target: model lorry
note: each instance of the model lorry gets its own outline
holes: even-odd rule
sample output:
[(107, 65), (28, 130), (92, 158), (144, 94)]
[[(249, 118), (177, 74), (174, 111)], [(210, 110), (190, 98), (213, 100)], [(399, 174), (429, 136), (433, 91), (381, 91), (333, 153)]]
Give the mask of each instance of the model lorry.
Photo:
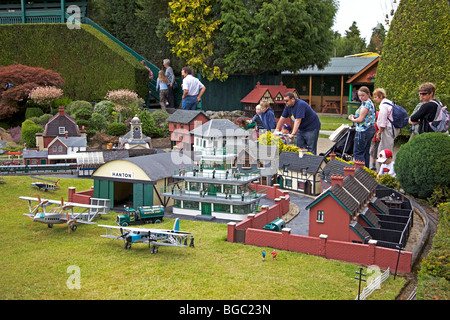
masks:
[(140, 224), (155, 223), (159, 223), (163, 221), (164, 213), (164, 207), (160, 205), (158, 206), (146, 206), (138, 207), (137, 210), (133, 208), (125, 207), (126, 214), (118, 215), (116, 222), (119, 226), (124, 226)]
[(278, 218), (263, 227), (264, 230), (276, 231), (279, 232), (284, 228), (286, 227), (286, 224), (284, 220)]

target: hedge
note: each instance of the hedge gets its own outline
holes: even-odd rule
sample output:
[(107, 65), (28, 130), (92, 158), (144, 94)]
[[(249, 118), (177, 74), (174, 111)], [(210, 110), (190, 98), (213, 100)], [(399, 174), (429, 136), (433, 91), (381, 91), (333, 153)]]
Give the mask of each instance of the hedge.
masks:
[(421, 263), (421, 268), (418, 274), (418, 279), (417, 298), (420, 300), (446, 300), (450, 299), (450, 213), (450, 203), (447, 202), (438, 206), (440, 214), (438, 228), (433, 240), (432, 248), (425, 259)]
[[(448, 71), (450, 67), (450, 34), (449, 4), (447, 0), (401, 0), (389, 29), (376, 75), (375, 87), (381, 87), (386, 90), (388, 98), (407, 108), (409, 115), (413, 110), (415, 105), (419, 102), (418, 91), (420, 84), (427, 82), (433, 82), (437, 87), (436, 93), (440, 95), (450, 93), (450, 83), (448, 79)], [(416, 103), (410, 102), (412, 96), (416, 98)], [(447, 105), (450, 101), (444, 101)]]
[(16, 25), (0, 25), (0, 37), (2, 44), (0, 48), (0, 65), (9, 65), (15, 62), (31, 66), (38, 66), (55, 71), (61, 74), (66, 83), (63, 89), (66, 97), (76, 100), (84, 100), (94, 102), (101, 101), (109, 90), (122, 89), (129, 89), (137, 92), (139, 96), (145, 99), (148, 91), (148, 71), (130, 54), (103, 34), (91, 26), (83, 24), (81, 29), (68, 29), (66, 24), (20, 24)]

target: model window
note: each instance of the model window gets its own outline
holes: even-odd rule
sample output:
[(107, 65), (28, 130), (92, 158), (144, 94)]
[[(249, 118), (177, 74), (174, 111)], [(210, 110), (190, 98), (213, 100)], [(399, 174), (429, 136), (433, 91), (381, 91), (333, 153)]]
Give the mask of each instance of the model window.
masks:
[(285, 185), (288, 187), (292, 187), (292, 180), (290, 179), (285, 179)]
[(52, 150), (53, 148), (53, 152), (57, 152), (57, 146), (53, 146)]
[(324, 222), (324, 211), (322, 210), (318, 210), (317, 213), (317, 221), (320, 222)]
[(65, 127), (59, 127), (59, 134), (63, 134), (64, 136), (65, 132)]
[(58, 146), (58, 152), (62, 152), (63, 151), (63, 147), (61, 146), (62, 145)]

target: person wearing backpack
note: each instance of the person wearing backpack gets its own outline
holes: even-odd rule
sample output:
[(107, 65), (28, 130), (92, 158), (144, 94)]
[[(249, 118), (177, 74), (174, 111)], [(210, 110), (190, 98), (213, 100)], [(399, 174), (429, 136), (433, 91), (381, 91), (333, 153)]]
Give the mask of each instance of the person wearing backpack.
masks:
[(391, 122), (394, 122), (393, 115), (393, 102), (386, 98), (386, 91), (381, 88), (376, 88), (373, 93), (373, 98), (375, 102), (379, 104), (379, 112), (376, 124), (377, 124), (378, 130), (376, 133), (375, 139), (379, 142), (377, 154), (380, 154), (381, 151), (386, 149), (393, 150), (394, 146), (394, 140), (399, 135), (400, 129), (393, 126)]
[(427, 132), (434, 132), (429, 123), (433, 121), (435, 117), (438, 106), (438, 102), (433, 102), (434, 99), (436, 87), (432, 82), (426, 82), (419, 87), (419, 98), (423, 103), (420, 107), (418, 111), (411, 115), (409, 122), (412, 125), (419, 125), (419, 129), (418, 132), (419, 134)]

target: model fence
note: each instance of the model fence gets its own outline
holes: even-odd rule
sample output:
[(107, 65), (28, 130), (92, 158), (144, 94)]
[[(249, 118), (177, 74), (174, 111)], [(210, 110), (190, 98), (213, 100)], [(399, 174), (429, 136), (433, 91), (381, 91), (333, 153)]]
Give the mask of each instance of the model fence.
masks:
[(363, 290), (359, 296), (359, 298), (357, 294), (355, 300), (364, 300), (377, 289), (379, 289), (381, 285), (390, 275), (390, 268), (387, 269), (387, 270), (375, 279), (366, 287)]

